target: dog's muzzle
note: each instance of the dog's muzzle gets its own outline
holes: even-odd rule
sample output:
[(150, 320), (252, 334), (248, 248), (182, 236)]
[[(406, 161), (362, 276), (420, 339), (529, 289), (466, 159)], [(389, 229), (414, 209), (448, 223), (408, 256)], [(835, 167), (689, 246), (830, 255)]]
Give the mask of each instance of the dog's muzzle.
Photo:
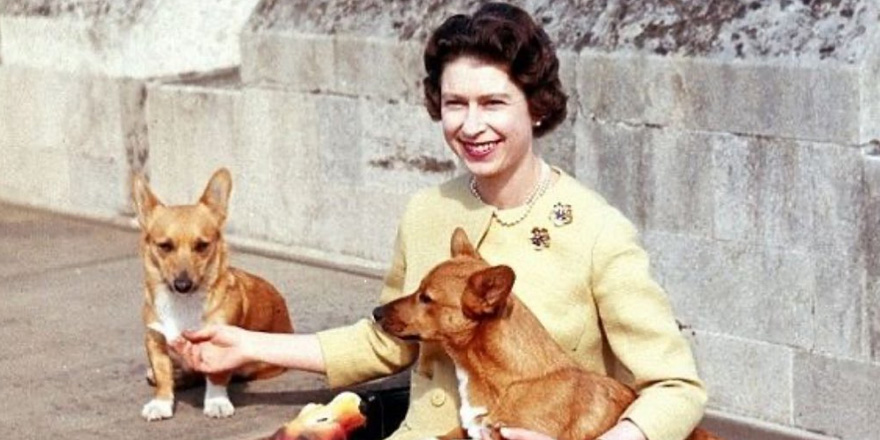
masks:
[(183, 273), (177, 277), (173, 280), (172, 285), (173, 290), (179, 293), (188, 293), (194, 290), (195, 285), (192, 280), (187, 274)]

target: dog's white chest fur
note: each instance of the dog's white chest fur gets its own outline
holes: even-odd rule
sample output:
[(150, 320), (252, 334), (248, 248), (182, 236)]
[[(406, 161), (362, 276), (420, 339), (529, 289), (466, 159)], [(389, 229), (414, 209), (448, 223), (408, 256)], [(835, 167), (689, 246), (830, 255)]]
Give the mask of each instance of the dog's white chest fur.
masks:
[(456, 365), (455, 369), (459, 387), (459, 393), (461, 401), (460, 411), (460, 417), (462, 426), (467, 432), (469, 437), (473, 439), (479, 439), (482, 437), (481, 432), (482, 423), (481, 418), (488, 413), (487, 407), (474, 407), (469, 400), (468, 387), (469, 378), (467, 374), (463, 369)]
[(179, 337), (184, 330), (195, 330), (201, 327), (207, 293), (203, 290), (188, 294), (181, 294), (173, 292), (164, 285), (159, 285), (155, 293), (154, 302), (155, 311), (157, 316), (157, 321), (150, 323), (148, 327), (162, 333), (169, 343)]

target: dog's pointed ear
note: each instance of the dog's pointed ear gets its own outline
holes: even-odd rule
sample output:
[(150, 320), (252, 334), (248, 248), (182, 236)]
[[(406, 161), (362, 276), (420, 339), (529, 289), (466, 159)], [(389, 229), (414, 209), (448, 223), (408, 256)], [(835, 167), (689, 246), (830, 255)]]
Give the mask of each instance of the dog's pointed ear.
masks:
[(472, 274), (467, 281), (467, 287), (462, 298), (462, 309), (466, 316), (472, 319), (478, 319), (489, 316), (493, 316), (504, 310), (515, 280), (515, 273), (510, 267), (503, 265), (488, 268)]
[(465, 231), (461, 227), (457, 227), (453, 233), (451, 241), (451, 256), (454, 258), (463, 255), (478, 258), (480, 257), (474, 247), (469, 240)]
[(209, 208), (213, 213), (219, 217), (221, 223), (224, 222), (227, 215), (228, 202), (232, 187), (232, 181), (230, 172), (225, 168), (219, 168), (212, 176), (207, 185), (199, 202)]
[(147, 221), (154, 209), (158, 206), (162, 206), (162, 204), (156, 196), (151, 191), (144, 175), (142, 174), (135, 174), (132, 178), (132, 198), (138, 221), (142, 228), (146, 228)]

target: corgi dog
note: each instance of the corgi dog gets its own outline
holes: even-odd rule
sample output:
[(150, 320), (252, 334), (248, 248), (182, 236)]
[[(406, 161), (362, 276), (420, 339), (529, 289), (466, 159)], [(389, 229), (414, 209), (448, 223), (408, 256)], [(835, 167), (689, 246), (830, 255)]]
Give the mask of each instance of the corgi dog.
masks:
[[(154, 397), (142, 408), (142, 417), (148, 421), (167, 419), (173, 416), (175, 384), (180, 385), (180, 379), (199, 375), (186, 369), (181, 360), (169, 346), (180, 338), (183, 331), (197, 329), (206, 324), (227, 324), (262, 332), (290, 333), (294, 330), (284, 298), (270, 283), (257, 276), (229, 266), (229, 253), (223, 234), (232, 182), (229, 170), (219, 169), (214, 173), (197, 203), (190, 205), (166, 206), (153, 194), (144, 176), (134, 176), (132, 184), (132, 195), (138, 221), (142, 232), (139, 245), (145, 276), (142, 315), (146, 329), (145, 344), (149, 364), (148, 379), (155, 387)], [(235, 408), (228, 397), (227, 386), (233, 375), (246, 380), (273, 377), (285, 372), (285, 368), (256, 362), (246, 365), (235, 371), (206, 375), (206, 389), (204, 399), (204, 414), (214, 419), (232, 416)]]
[[(442, 437), (447, 439), (482, 438), (482, 429), (488, 429), (493, 439), (500, 439), (499, 427), (518, 427), (544, 433), (558, 440), (595, 439), (614, 426), (636, 395), (634, 391), (615, 379), (588, 371), (567, 355), (528, 308), (512, 292), (516, 274), (506, 265), (492, 266), (480, 257), (462, 229), (457, 228), (451, 239), (451, 257), (431, 270), (414, 293), (374, 309), (373, 316), (385, 332), (403, 339), (438, 342), (454, 362), (459, 382), (461, 427)], [(698, 427), (687, 440), (721, 440), (714, 435)]]

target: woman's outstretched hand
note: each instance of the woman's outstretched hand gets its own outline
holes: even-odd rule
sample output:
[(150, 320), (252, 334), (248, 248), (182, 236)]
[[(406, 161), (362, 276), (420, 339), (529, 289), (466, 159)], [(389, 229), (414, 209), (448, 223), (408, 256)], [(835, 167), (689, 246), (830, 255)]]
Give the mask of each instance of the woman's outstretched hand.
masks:
[(196, 331), (184, 331), (181, 337), (172, 343), (172, 348), (181, 355), (188, 366), (197, 371), (205, 373), (218, 373), (235, 369), (250, 361), (246, 350), (248, 342), (248, 332), (240, 328), (227, 325), (208, 325)]
[[(500, 429), (500, 434), (504, 439), (511, 440), (556, 440), (545, 434), (520, 428), (512, 428), (504, 427)], [(491, 440), (491, 438), (484, 433), (483, 440)]]

